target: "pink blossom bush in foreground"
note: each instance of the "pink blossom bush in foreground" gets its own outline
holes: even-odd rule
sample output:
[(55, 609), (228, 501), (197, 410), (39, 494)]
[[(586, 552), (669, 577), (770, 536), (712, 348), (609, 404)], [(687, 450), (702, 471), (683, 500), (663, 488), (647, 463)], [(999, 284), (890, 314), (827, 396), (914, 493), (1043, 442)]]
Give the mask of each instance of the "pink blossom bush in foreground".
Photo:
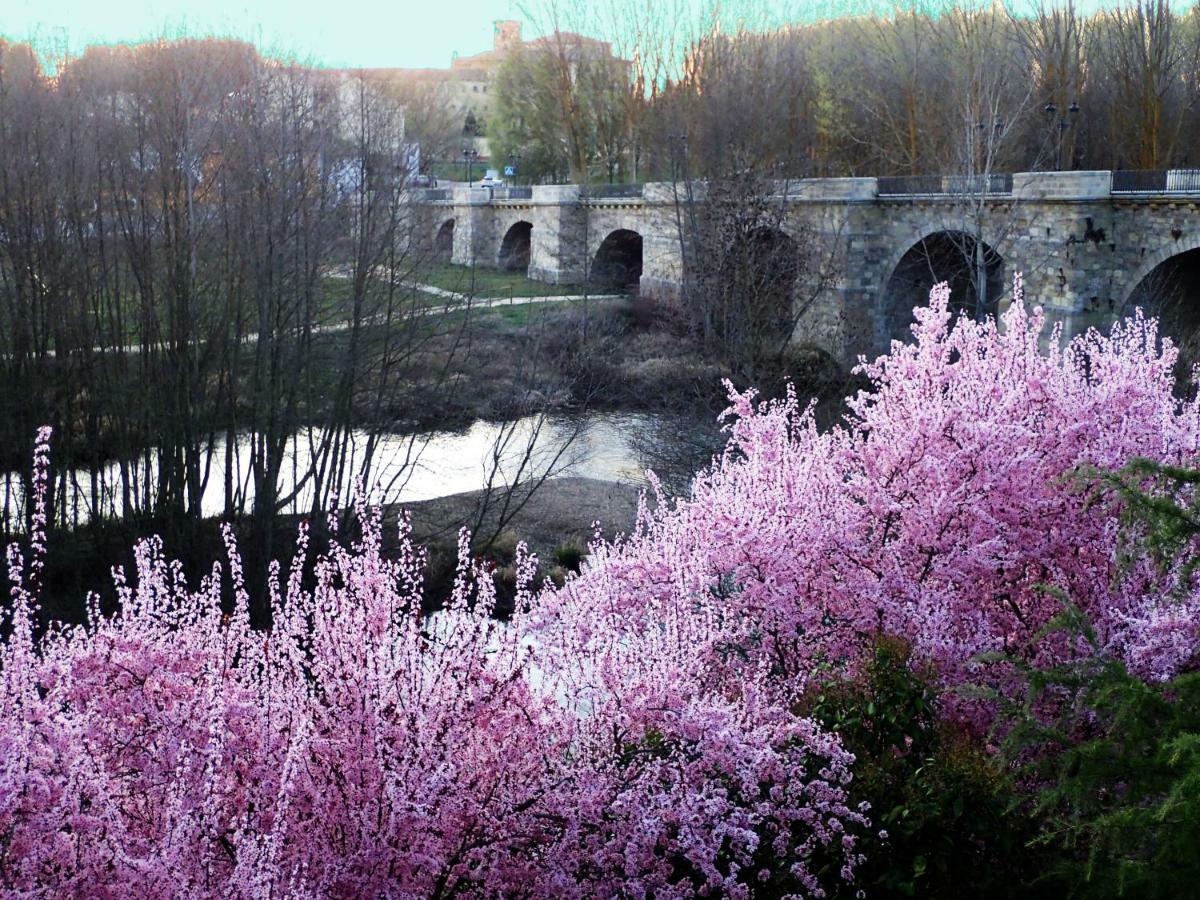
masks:
[[(238, 594), (232, 617), (221, 612), (219, 567), (193, 591), (154, 539), (138, 545), (136, 579), (117, 575), (122, 611), (109, 621), (92, 612), (89, 626), (32, 637), (45, 519), (34, 523), (30, 564), (10, 548), (11, 638), (0, 652), (0, 894), (116, 897), (217, 896), (625, 896), (747, 895), (760, 883), (818, 897), (831, 881), (851, 877), (858, 860), (850, 832), (866, 821), (844, 801), (852, 759), (832, 736), (770, 700), (751, 670), (743, 673), (738, 692), (718, 688), (736, 679), (701, 680), (717, 663), (702, 649), (722, 643), (720, 622), (673, 612), (654, 628), (631, 624), (585, 658), (541, 651), (524, 638), (538, 613), (521, 613), (507, 626), (490, 619), (491, 581), (461, 563), (453, 601), (434, 622), (419, 614), (423, 558), (405, 539), (398, 561), (380, 558), (380, 519), (367, 515), (364, 540), (317, 562), (315, 590), (304, 589), (298, 566), (271, 591), (275, 625), (270, 633), (251, 631), (236, 549), (230, 537), (230, 574)], [(39, 435), (37, 496), (44, 499), (48, 432)], [(520, 562), (526, 583), (534, 564)]]
[[(1026, 652), (1026, 645), (1063, 605), (1041, 586), (1056, 586), (1090, 616), (1105, 647), (1146, 678), (1161, 679), (1195, 663), (1200, 643), (1200, 594), (1192, 584), (1181, 599), (1169, 598), (1146, 564), (1118, 579), (1118, 511), (1090, 495), (1072, 475), (1081, 465), (1113, 470), (1137, 456), (1172, 463), (1191, 462), (1200, 448), (1200, 406), (1172, 395), (1175, 350), (1141, 314), (1115, 326), (1108, 338), (1093, 331), (1064, 343), (1057, 329), (1046, 336), (1044, 314), (1024, 306), (1019, 279), (1003, 322), (953, 321), (946, 285), (934, 289), (929, 307), (916, 310), (915, 341), (861, 367), (873, 384), (852, 401), (850, 422), (822, 434), (795, 398), (755, 405), (753, 392), (732, 394), (730, 441), (725, 454), (695, 480), (690, 498), (642, 516), (635, 534), (620, 544), (597, 548), (585, 573), (550, 602), (570, 621), (593, 609), (597, 644), (625, 619), (681, 607), (721, 618), (724, 629), (741, 628), (737, 649), (775, 672), (777, 684), (792, 685), (820, 665), (850, 670), (872, 634), (902, 635), (950, 686), (981, 677), (971, 658), (986, 651)], [(1030, 652), (1052, 662), (1079, 649), (1060, 637), (1039, 641)]]

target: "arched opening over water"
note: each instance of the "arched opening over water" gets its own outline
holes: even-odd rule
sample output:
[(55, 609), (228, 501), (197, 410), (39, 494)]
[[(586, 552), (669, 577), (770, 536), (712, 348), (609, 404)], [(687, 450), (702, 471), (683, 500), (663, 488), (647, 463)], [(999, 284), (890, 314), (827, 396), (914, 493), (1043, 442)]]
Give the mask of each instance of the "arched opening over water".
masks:
[(518, 271), (527, 273), (530, 261), (532, 223), (525, 221), (519, 221), (511, 226), (506, 233), (502, 241), (497, 262), (500, 268), (509, 271)]
[(1136, 284), (1123, 305), (1117, 312), (1118, 317), (1130, 316), (1138, 307), (1159, 319), (1159, 334), (1170, 338), (1180, 349), (1180, 359), (1175, 373), (1182, 382), (1187, 380), (1193, 365), (1200, 361), (1200, 247), (1176, 254), (1156, 265)]
[(453, 254), (455, 219), (449, 219), (440, 226), (435, 236), (434, 251), (434, 258), (440, 262), (450, 262)]
[[(892, 340), (910, 341), (914, 307), (927, 305), (932, 287), (944, 281), (949, 283), (951, 307), (960, 314), (979, 320), (996, 315), (999, 301), (1004, 292), (1004, 260), (992, 247), (963, 232), (941, 231), (917, 241), (899, 260), (884, 289), (880, 310), (881, 318), (876, 335), (876, 349), (886, 350)], [(980, 298), (978, 269), (982, 262), (984, 295)]]
[(643, 265), (643, 238), (639, 233), (626, 229), (619, 229), (610, 233), (601, 243), (592, 262), (590, 280), (593, 285), (606, 290), (636, 292), (639, 286)]
[(719, 274), (722, 292), (730, 302), (724, 303), (724, 314), (749, 326), (754, 333), (780, 335), (785, 341), (792, 331), (795, 289), (801, 272), (802, 262), (798, 245), (790, 235), (778, 228), (763, 226), (752, 230), (735, 239), (721, 263)]

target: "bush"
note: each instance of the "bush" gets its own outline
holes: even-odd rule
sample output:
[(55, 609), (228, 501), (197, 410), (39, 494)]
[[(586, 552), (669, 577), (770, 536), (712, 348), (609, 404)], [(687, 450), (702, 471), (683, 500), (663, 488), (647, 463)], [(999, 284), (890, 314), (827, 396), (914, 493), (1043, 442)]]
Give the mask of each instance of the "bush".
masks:
[[(987, 753), (975, 736), (940, 716), (935, 672), (927, 665), (914, 664), (907, 642), (882, 635), (875, 641), (862, 671), (854, 680), (834, 679), (809, 692), (799, 707), (838, 735), (857, 761), (850, 795), (852, 803), (867, 803), (873, 811), (872, 827), (860, 846), (865, 858), (857, 884), (871, 897), (959, 898), (969, 884), (970, 897), (1012, 897), (1015, 884), (1026, 885), (1030, 871), (1040, 871), (1043, 853), (1026, 848), (1036, 834), (1036, 821), (1015, 809), (1021, 800), (1000, 762)], [(1039, 896), (1023, 889), (1022, 896)]]
[(572, 540), (558, 545), (553, 550), (553, 557), (558, 566), (575, 573), (579, 573), (586, 551), (577, 541)]
[[(108, 620), (91, 604), (88, 626), (34, 635), (43, 560), (48, 435), (38, 446), (37, 509), (27, 560), (15, 546), (9, 553), (8, 641), (0, 647), (0, 874), (5, 892), (64, 896), (268, 896), (439, 896), (460, 893), (500, 896), (749, 894), (752, 887), (778, 876), (814, 895), (851, 876), (859, 860), (848, 832), (866, 821), (844, 803), (851, 758), (819, 725), (768, 701), (752, 672), (743, 673), (740, 698), (713, 690), (693, 650), (722, 641), (718, 624), (699, 616), (657, 618), (650, 628), (627, 623), (611, 644), (591, 645), (592, 611), (544, 624), (527, 593), (535, 562), (515, 548), (518, 606), (508, 627), (490, 617), (496, 599), (490, 574), (470, 561), (468, 537), (461, 537), (453, 592), (444, 611), (430, 618), (422, 612), (423, 554), (410, 543), (403, 518), (396, 560), (381, 557), (381, 517), (358, 510), (363, 536), (349, 548), (336, 541), (317, 562), (311, 588), (303, 577), (306, 530), (287, 579), (272, 571), (270, 633), (252, 630), (239, 556), (230, 531), (228, 577), (237, 601), (230, 615), (222, 608), (219, 566), (193, 592), (155, 538), (137, 546), (135, 578), (115, 572), (121, 611)], [(836, 860), (831, 873), (814, 871), (817, 856)]]
[[(1056, 332), (1046, 337), (1042, 311), (1026, 309), (1018, 287), (1003, 323), (954, 320), (945, 286), (935, 290), (929, 307), (916, 310), (915, 342), (861, 367), (871, 386), (850, 400), (846, 422), (824, 432), (796, 397), (756, 405), (754, 392), (731, 393), (729, 446), (720, 461), (694, 481), (690, 497), (645, 513), (634, 535), (618, 546), (593, 549), (590, 567), (564, 590), (632, 611), (681, 605), (740, 624), (739, 650), (785, 679), (800, 680), (821, 664), (852, 675), (878, 632), (894, 634), (910, 643), (915, 659), (935, 667), (939, 688), (977, 680), (976, 655), (1010, 648), (1037, 660), (1062, 660), (1089, 649), (1060, 635), (1032, 640), (1057, 613), (1058, 603), (1041, 588), (1047, 583), (1067, 592), (1094, 618), (1103, 648), (1133, 664), (1138, 659), (1162, 659), (1146, 677), (1168, 677), (1197, 653), (1198, 637), (1158, 627), (1170, 611), (1150, 572), (1138, 571), (1118, 585), (1120, 512), (1067, 483), (1084, 466), (1112, 470), (1141, 455), (1176, 464), (1200, 451), (1200, 405), (1178, 403), (1172, 392), (1173, 347), (1141, 316), (1116, 324), (1108, 337), (1091, 331), (1064, 345)], [(948, 695), (942, 712), (986, 726), (991, 708)]]
[(1034, 808), (1044, 821), (1038, 842), (1055, 853), (1056, 865), (1045, 874), (1068, 886), (1070, 896), (1092, 898), (1172, 898), (1195, 895), (1200, 876), (1200, 683), (1193, 652), (1200, 623), (1199, 498), (1200, 468), (1166, 466), (1139, 458), (1117, 473), (1093, 473), (1100, 485), (1115, 489), (1123, 519), (1121, 577), (1136, 583), (1155, 572), (1164, 598), (1152, 635), (1143, 636), (1123, 658), (1107, 652), (1087, 615), (1064, 597), (1063, 610), (1045, 629), (1090, 648), (1089, 655), (1043, 666), (1002, 655), (997, 660), (1018, 669), (1026, 689), (1022, 702), (1007, 704), (1005, 752), (1008, 758), (1021, 765), (1028, 783), (1037, 791)]
[[(1059, 895), (1090, 898), (1176, 898), (1195, 895), (1200, 877), (1200, 749), (1200, 672), (1182, 673), (1165, 682), (1150, 682), (1129, 673), (1125, 665), (1097, 648), (1093, 657), (1026, 671), (1029, 693), (1025, 704), (1013, 708), (1006, 748), (1009, 758), (1024, 764), (1027, 779), (1037, 792), (1031, 807), (1043, 822), (1037, 841), (1056, 865), (1038, 869), (1038, 880), (1067, 886)], [(1094, 641), (1095, 635), (1077, 609), (1071, 607), (1054, 628)]]

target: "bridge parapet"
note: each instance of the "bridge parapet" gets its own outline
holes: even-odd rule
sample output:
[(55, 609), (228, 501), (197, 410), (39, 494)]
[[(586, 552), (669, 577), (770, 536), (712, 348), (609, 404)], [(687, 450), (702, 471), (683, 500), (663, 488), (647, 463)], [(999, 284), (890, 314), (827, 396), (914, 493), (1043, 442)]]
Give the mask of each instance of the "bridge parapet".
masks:
[(785, 196), (794, 200), (810, 202), (863, 202), (875, 200), (877, 188), (877, 179), (872, 177), (846, 177), (844, 178), (819, 178), (778, 181), (775, 184), (775, 196)]
[[(643, 201), (648, 204), (656, 204), (673, 203), (678, 199), (683, 202), (688, 196), (688, 185), (683, 182), (651, 182), (643, 185), (642, 194)], [(691, 187), (693, 196), (707, 196), (707, 185), (702, 182), (692, 182)]]
[(1172, 170), (1117, 170), (1112, 172), (1112, 194), (1117, 195), (1161, 195), (1200, 194), (1200, 169), (1176, 169)]
[(639, 183), (628, 184), (589, 185), (582, 187), (580, 197), (585, 200), (636, 199), (642, 199), (644, 185)]
[(535, 203), (544, 204), (574, 204), (579, 202), (580, 194), (580, 186), (576, 184), (564, 184), (560, 185), (533, 185), (533, 199)]
[[(817, 178), (778, 180), (773, 183), (773, 195), (801, 202), (818, 203), (863, 203), (887, 200), (954, 196), (975, 197), (983, 193), (1000, 201), (1019, 200), (1076, 202), (1105, 200), (1126, 194), (1146, 198), (1200, 194), (1200, 169), (1183, 170), (1026, 172), (969, 176), (954, 175)], [(473, 206), (487, 205), (495, 201), (530, 200), (535, 204), (564, 205), (638, 201), (651, 206), (681, 201), (706, 202), (709, 188), (704, 181), (612, 185), (551, 185), (484, 187), (474, 184), (457, 184), (442, 188), (413, 190), (414, 197), (421, 202)]]
[(1109, 199), (1112, 173), (1107, 170), (1096, 171), (1041, 172), (1022, 172), (1013, 175), (1013, 195), (1015, 199), (1028, 200), (1091, 201)]
[(962, 196), (1007, 196), (1013, 193), (1013, 174), (979, 174), (975, 175), (929, 175), (907, 176), (884, 176), (876, 179), (876, 195), (881, 198), (896, 198)]

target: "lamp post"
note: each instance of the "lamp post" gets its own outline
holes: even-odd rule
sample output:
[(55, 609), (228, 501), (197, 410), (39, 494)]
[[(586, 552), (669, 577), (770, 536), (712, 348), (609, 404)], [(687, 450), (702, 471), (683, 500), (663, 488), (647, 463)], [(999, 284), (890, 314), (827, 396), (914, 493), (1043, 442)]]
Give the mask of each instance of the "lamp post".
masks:
[(1048, 102), (1044, 108), (1048, 121), (1057, 131), (1055, 138), (1056, 147), (1055, 166), (1055, 171), (1061, 171), (1061, 162), (1063, 138), (1066, 130), (1074, 125), (1080, 110), (1078, 103), (1073, 100), (1066, 111), (1070, 118), (1060, 116), (1055, 124), (1054, 119), (1057, 108), (1053, 102)]
[(514, 185), (519, 185), (519, 163), (522, 156), (518, 153), (513, 153), (508, 156), (508, 160), (512, 169)]
[(685, 171), (684, 177), (686, 181), (687, 147), (688, 138), (686, 133), (674, 133), (667, 135), (672, 149), (672, 164), (673, 176), (674, 178), (678, 169), (681, 166)]
[(469, 147), (463, 147), (462, 153), (465, 163), (466, 182), (470, 183), (471, 179), (471, 166), (473, 161), (479, 158), (479, 152), (473, 148)]

